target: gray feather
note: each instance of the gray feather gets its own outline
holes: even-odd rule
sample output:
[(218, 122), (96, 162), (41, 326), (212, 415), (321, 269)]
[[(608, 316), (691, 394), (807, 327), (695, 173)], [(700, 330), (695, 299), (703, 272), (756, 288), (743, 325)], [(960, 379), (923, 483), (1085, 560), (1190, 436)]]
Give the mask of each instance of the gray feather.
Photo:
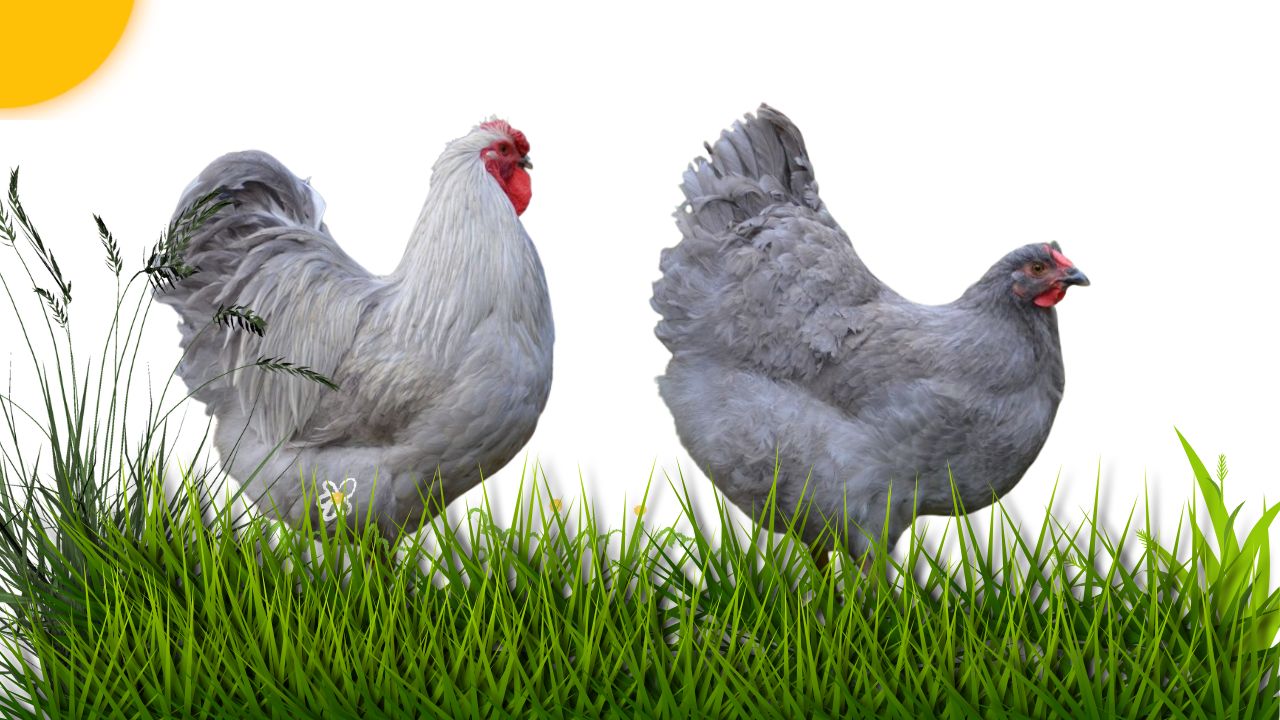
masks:
[[(1045, 441), (1062, 394), (1063, 376), (1055, 310), (1037, 307), (1010, 292), (1010, 277), (1030, 258), (1048, 257), (1048, 246), (1032, 245), (1013, 251), (956, 301), (944, 306), (918, 306), (892, 291), (868, 270), (822, 202), (799, 129), (778, 111), (763, 106), (727, 131), (684, 173), (684, 201), (674, 213), (682, 242), (663, 251), (651, 305), (662, 315), (655, 332), (674, 356), (658, 384), (683, 444), (733, 503), (758, 512), (779, 464), (779, 495), (784, 511), (793, 511), (804, 486), (821, 516), (840, 522), (847, 507), (849, 520), (877, 536), (888, 514), (891, 544), (914, 512), (951, 514), (950, 472), (969, 511), (987, 505), (1019, 481)], [(854, 531), (850, 540), (855, 551), (865, 546), (865, 537)]]

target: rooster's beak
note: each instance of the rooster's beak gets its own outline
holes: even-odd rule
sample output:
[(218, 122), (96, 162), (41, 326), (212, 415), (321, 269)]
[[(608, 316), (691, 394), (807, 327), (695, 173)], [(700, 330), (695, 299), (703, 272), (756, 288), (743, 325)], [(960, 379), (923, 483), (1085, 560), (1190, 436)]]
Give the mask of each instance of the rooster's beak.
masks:
[(1063, 285), (1070, 285), (1089, 286), (1090, 282), (1087, 276), (1075, 267), (1070, 267), (1062, 277), (1060, 281)]
[(517, 163), (519, 167), (526, 169), (532, 169), (533, 167), (532, 163), (527, 156), (523, 156)]

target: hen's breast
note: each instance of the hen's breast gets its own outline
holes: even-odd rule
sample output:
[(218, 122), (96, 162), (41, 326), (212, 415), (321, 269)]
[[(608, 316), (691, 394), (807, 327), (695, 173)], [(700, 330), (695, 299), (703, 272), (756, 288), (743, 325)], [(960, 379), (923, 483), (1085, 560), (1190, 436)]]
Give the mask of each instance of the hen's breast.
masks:
[(1062, 395), (1063, 381), (1061, 358), (1053, 328), (1031, 326), (1016, 317), (1004, 317), (941, 306), (921, 306), (905, 303), (883, 304), (858, 351), (826, 369), (816, 390), (862, 432), (852, 435), (848, 451), (855, 486), (878, 486), (891, 478), (920, 480), (921, 512), (945, 514), (952, 512), (951, 482), (953, 478), (967, 506), (982, 507), (1014, 487), (1045, 442)]
[(1061, 391), (1044, 384), (1037, 384), (1020, 391), (1004, 396), (989, 397), (978, 404), (985, 421), (976, 429), (970, 451), (969, 467), (962, 468), (974, 482), (989, 484), (998, 496), (1012, 489), (1035, 459), (1047, 438), (1061, 398)]
[(932, 474), (932, 500), (942, 507), (921, 505), (924, 512), (947, 513), (951, 511), (950, 482), (953, 478), (968, 509), (978, 509), (1011, 490), (1022, 477), (1039, 453), (1048, 436), (1062, 396), (1063, 385), (1060, 358), (1050, 353), (1024, 352), (1025, 347), (1002, 356), (985, 358), (982, 365), (966, 367), (965, 377), (958, 382), (934, 381), (934, 387), (961, 388), (946, 395), (935, 405), (941, 410), (933, 421), (937, 441), (922, 457), (928, 457), (930, 467), (917, 469)]

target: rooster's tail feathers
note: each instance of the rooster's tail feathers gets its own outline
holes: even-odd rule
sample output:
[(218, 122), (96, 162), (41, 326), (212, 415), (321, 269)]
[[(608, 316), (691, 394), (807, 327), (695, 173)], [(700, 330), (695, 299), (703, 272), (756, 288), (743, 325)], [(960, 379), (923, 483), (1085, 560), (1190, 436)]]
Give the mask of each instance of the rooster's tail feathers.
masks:
[(307, 181), (300, 180), (271, 155), (258, 151), (244, 151), (224, 155), (210, 164), (185, 190), (178, 208), (178, 214), (191, 203), (210, 192), (223, 191), (233, 203), (236, 213), (242, 223), (250, 218), (263, 227), (278, 226), (293, 226), (320, 229), (325, 205), (323, 200)]
[[(219, 333), (202, 333), (221, 306), (252, 302), (254, 294), (246, 288), (271, 256), (298, 243), (282, 241), (281, 235), (309, 237), (328, 233), (322, 222), (324, 202), (306, 181), (299, 179), (274, 158), (258, 150), (226, 154), (213, 162), (186, 188), (175, 213), (176, 220), (201, 198), (215, 192), (230, 203), (188, 234), (182, 260), (199, 271), (169, 287), (156, 289), (156, 299), (175, 308), (181, 317), (182, 346), (186, 352), (177, 373), (197, 386), (235, 366), (225, 356), (225, 343), (250, 342)], [(225, 378), (201, 387), (194, 397), (208, 404), (209, 413), (218, 411), (231, 381)], [(252, 308), (262, 315), (264, 307)]]

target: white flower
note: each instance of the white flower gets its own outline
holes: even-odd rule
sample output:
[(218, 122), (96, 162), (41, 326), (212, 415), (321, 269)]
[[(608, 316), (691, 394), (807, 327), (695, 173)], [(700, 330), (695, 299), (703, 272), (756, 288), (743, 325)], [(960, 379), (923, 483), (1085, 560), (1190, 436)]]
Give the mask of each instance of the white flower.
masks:
[(319, 499), (323, 519), (327, 522), (335, 519), (338, 515), (340, 510), (345, 513), (350, 511), (352, 503), (351, 497), (356, 489), (357, 483), (355, 478), (349, 477), (344, 479), (341, 485), (336, 485), (331, 481), (326, 481), (326, 488), (327, 494)]

